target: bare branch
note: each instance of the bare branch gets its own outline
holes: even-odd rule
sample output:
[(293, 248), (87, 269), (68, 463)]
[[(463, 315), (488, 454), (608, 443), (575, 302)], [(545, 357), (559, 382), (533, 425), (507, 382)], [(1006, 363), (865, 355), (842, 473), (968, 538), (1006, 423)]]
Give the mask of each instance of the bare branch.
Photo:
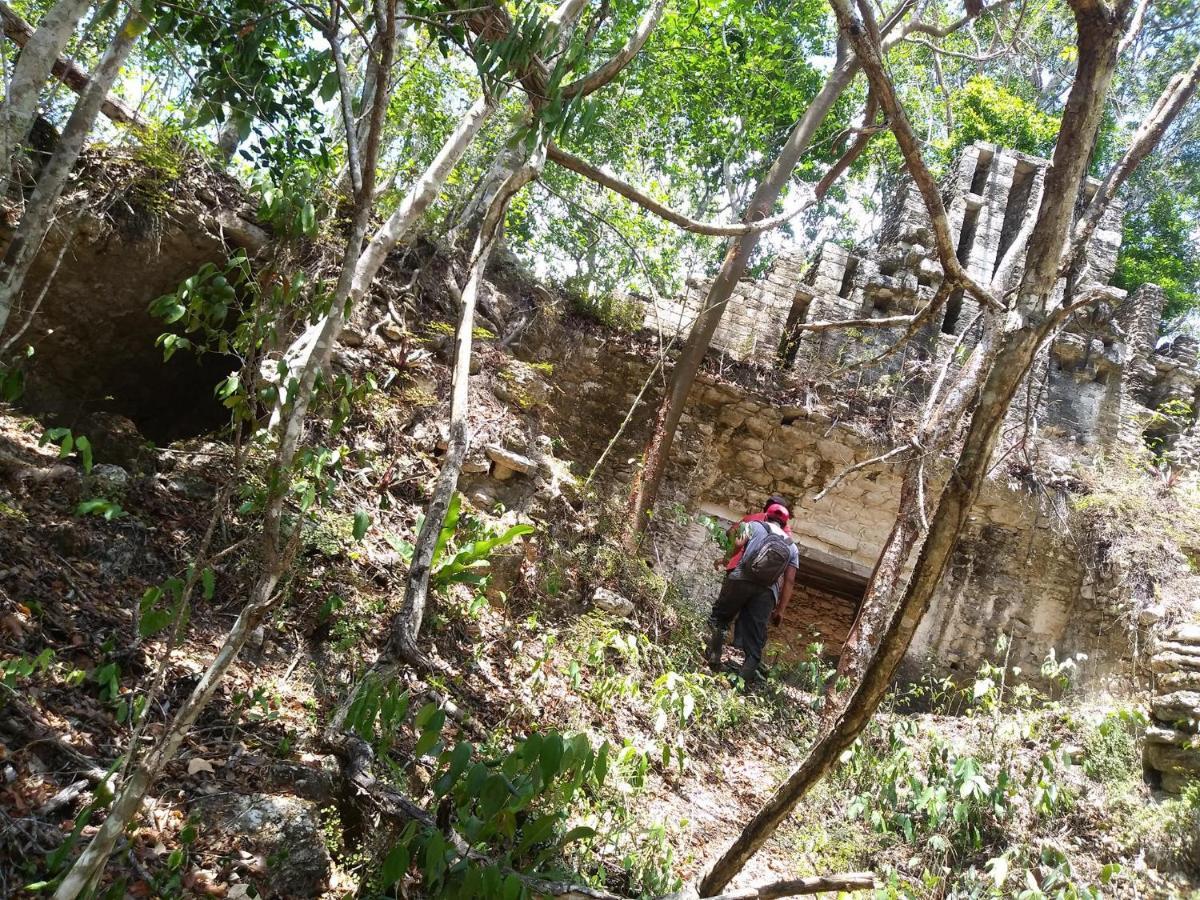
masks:
[(838, 320), (834, 320), (798, 323), (792, 327), (794, 331), (820, 332), (853, 328), (885, 328), (908, 324), (913, 322), (917, 319), (917, 315), (907, 314), (887, 317)]
[(1152, 0), (1139, 0), (1125, 34), (1121, 40), (1117, 50), (1118, 58), (1123, 55), (1132, 44), (1139, 36), (1144, 23), (1145, 17)]
[(903, 39), (909, 34), (922, 33), (935, 38), (944, 38), (958, 31), (974, 20), (986, 15), (992, 14), (1011, 4), (1015, 0), (998, 0), (1000, 1), (983, 7), (974, 12), (970, 12), (949, 24), (941, 27), (919, 21), (910, 21), (891, 39), (885, 42), (884, 49), (890, 49), (891, 45)]
[(787, 897), (829, 892), (849, 892), (874, 889), (876, 883), (874, 874), (866, 872), (837, 875), (821, 876), (777, 881), (759, 886), (723, 893), (707, 900), (774, 900)]
[(547, 153), (548, 159), (617, 193), (663, 219), (689, 232), (717, 236), (735, 236), (760, 233), (781, 226), (812, 206), (815, 201), (815, 197), (808, 197), (798, 208), (767, 219), (760, 219), (748, 224), (719, 224), (699, 222), (654, 200), (636, 188), (564, 150), (551, 141)]
[(963, 287), (987, 305), (999, 305), (991, 293), (971, 279), (958, 260), (945, 206), (938, 186), (922, 157), (919, 144), (890, 78), (884, 68), (881, 46), (870, 37), (875, 30), (869, 6), (859, 2), (860, 15), (855, 15), (846, 0), (830, 0), (842, 32), (847, 36), (881, 106), (886, 114), (903, 156), (909, 174), (921, 195), (929, 215), (939, 258), (947, 280)]
[(915, 442), (909, 442), (898, 446), (882, 454), (851, 466), (843, 470), (821, 489), (814, 497), (814, 502), (820, 501), (824, 497), (847, 477), (856, 472), (872, 466), (880, 464), (910, 450), (921, 450)]
[(857, 131), (854, 140), (843, 154), (827, 171), (815, 187), (815, 200), (821, 202), (831, 187), (844, 172), (849, 169), (862, 153), (874, 135), (885, 129), (886, 125), (875, 125), (878, 109), (878, 102), (873, 91), (869, 91), (862, 119), (862, 125)]
[(856, 369), (874, 366), (892, 356), (906, 345), (946, 303), (954, 288), (951, 282), (943, 281), (928, 304), (914, 315), (909, 317), (911, 321), (903, 334), (887, 348), (875, 356), (849, 363), (834, 373), (834, 378)]
[(362, 171), (359, 153), (358, 132), (353, 111), (353, 102), (350, 90), (350, 79), (336, 28), (331, 25), (325, 34), (335, 65), (335, 69), (341, 104), (341, 110), (346, 131), (347, 163), (353, 192), (356, 198), (362, 191)]
[(1200, 81), (1200, 54), (1189, 69), (1174, 76), (1156, 101), (1146, 119), (1138, 129), (1124, 156), (1109, 173), (1075, 226), (1074, 233), (1060, 266), (1060, 275), (1072, 266), (1090, 239), (1101, 218), (1119, 190), (1134, 172), (1137, 167), (1155, 148), (1168, 128), (1194, 96)]
[(665, 8), (666, 0), (653, 0), (634, 32), (620, 51), (604, 64), (588, 74), (565, 86), (562, 90), (563, 97), (587, 96), (610, 82), (630, 62), (637, 56), (661, 18)]

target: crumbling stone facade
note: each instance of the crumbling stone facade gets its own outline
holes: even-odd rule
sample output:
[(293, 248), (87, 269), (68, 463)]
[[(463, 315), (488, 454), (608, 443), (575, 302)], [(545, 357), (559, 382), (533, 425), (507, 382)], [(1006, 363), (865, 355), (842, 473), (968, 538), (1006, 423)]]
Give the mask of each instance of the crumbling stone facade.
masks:
[[(900, 329), (805, 331), (797, 323), (909, 315), (930, 301), (941, 280), (927, 215), (916, 191), (902, 185), (891, 198), (886, 226), (873, 247), (850, 250), (827, 242), (811, 260), (800, 253), (782, 255), (763, 279), (740, 284), (713, 342), (726, 358), (777, 371), (784, 390), (737, 386), (710, 374), (692, 391), (653, 526), (654, 553), (701, 605), (714, 596), (720, 580), (711, 563), (717, 551), (698, 515), (732, 522), (775, 491), (793, 500), (793, 532), (804, 558), (798, 595), (777, 652), (793, 657), (814, 638), (835, 651), (844, 639), (869, 576), (894, 520), (899, 500), (898, 475), (885, 465), (853, 473), (819, 501), (814, 498), (838, 473), (887, 449), (887, 439), (843, 404), (812, 403), (807, 387), (848, 362), (876, 355), (900, 336)], [(1145, 669), (1140, 656), (1148, 637), (1133, 608), (1144, 599), (1128, 584), (1101, 584), (1069, 523), (1067, 471), (1072, 453), (1145, 452), (1145, 432), (1160, 419), (1163, 402), (1175, 400), (1174, 433), (1192, 430), (1198, 383), (1195, 346), (1186, 340), (1158, 347), (1163, 293), (1148, 284), (1112, 307), (1078, 317), (1047, 347), (1012, 413), (1012, 427), (1045, 451), (1037, 489), (1000, 469), (977, 504), (953, 562), (910, 652), (910, 662), (968, 676), (1004, 642), (1008, 661), (1035, 677), (1048, 653), (1079, 658), (1077, 682), (1092, 688), (1130, 686)], [(632, 478), (658, 396), (654, 387), (642, 394), (653, 356), (593, 340), (554, 349), (562, 403), (553, 403), (555, 426), (569, 441), (566, 453), (586, 470), (609, 448), (602, 476), (619, 485)], [(975, 278), (989, 284), (1000, 271), (1019, 272), (1024, 250), (1022, 228), (1039, 204), (1047, 162), (981, 143), (967, 149), (947, 179), (945, 194), (959, 258)], [(921, 391), (928, 380), (907, 377), (916, 365), (928, 372), (972, 344), (979, 308), (966, 295), (954, 297), (903, 351), (859, 374), (884, 392)], [(1111, 279), (1120, 245), (1121, 209), (1113, 208), (1103, 217), (1074, 290)], [(645, 324), (652, 333), (671, 335), (691, 326), (708, 286), (694, 283), (678, 299), (647, 304)], [(635, 410), (615, 447), (608, 443), (632, 405)], [(945, 477), (932, 465), (931, 480)]]
[[(740, 283), (714, 338), (714, 346), (732, 358), (813, 374), (878, 353), (901, 336), (902, 327), (861, 332), (796, 330), (798, 324), (911, 315), (933, 298), (942, 277), (927, 214), (916, 190), (905, 183), (890, 198), (887, 225), (874, 246), (853, 252), (826, 242), (811, 261), (801, 251), (781, 256), (761, 281)], [(1186, 336), (1163, 348), (1156, 346), (1164, 296), (1157, 286), (1147, 284), (1113, 308), (1103, 306), (1086, 318), (1078, 317), (1048, 346), (1031, 383), (1034, 408), (1017, 407), (1022, 416), (1029, 413), (1048, 434), (1078, 445), (1141, 447), (1146, 424), (1164, 403), (1191, 410), (1189, 422), (1172, 422), (1173, 434), (1191, 427), (1200, 383), (1196, 342)], [(1019, 272), (1025, 249), (1020, 227), (1036, 212), (1047, 162), (984, 143), (967, 148), (947, 180), (948, 213), (960, 260), (975, 279), (988, 285), (1000, 271)], [(873, 377), (887, 377), (915, 359), (938, 366), (961, 344), (971, 347), (979, 309), (974, 299), (956, 292), (905, 351), (868, 370)], [(1094, 235), (1074, 292), (1111, 280), (1120, 246), (1122, 210), (1116, 203), (1105, 213)], [(677, 300), (647, 304), (645, 326), (672, 334), (686, 330), (699, 312), (708, 284), (694, 284)], [(1068, 287), (1063, 283), (1057, 299), (1062, 303)]]

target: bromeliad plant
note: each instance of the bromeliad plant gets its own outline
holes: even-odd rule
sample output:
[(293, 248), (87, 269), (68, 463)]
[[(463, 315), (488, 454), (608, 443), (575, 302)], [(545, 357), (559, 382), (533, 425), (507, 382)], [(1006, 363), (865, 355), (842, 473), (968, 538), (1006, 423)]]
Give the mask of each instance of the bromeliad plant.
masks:
[[(516, 524), (500, 532), (491, 529), (479, 520), (463, 511), (461, 494), (455, 493), (450, 502), (434, 550), (430, 583), (435, 590), (444, 591), (457, 583), (477, 588), (483, 588), (488, 580), (492, 554), (498, 549), (536, 530), (530, 524)], [(413, 545), (393, 535), (386, 535), (386, 539), (407, 565), (412, 563)], [(422, 527), (419, 521), (416, 530)]]

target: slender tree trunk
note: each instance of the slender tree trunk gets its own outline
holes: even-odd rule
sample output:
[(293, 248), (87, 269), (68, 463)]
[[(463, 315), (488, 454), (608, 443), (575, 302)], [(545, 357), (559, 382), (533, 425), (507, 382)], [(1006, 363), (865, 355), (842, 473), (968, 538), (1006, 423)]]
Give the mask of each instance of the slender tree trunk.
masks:
[[(321, 322), (308, 363), (300, 375), (300, 385), (277, 429), (278, 444), (271, 482), (276, 486), (265, 507), (262, 540), (263, 568), (245, 605), (207, 670), (154, 748), (135, 766), (114, 801), (102, 826), (55, 891), (54, 900), (72, 900), (96, 885), (118, 839), (139, 808), (144, 795), (177, 751), (195, 720), (210, 701), (226, 671), (236, 659), (247, 640), (277, 599), (276, 590), (288, 567), (298, 532), (290, 534), (284, 528), (284, 513), (295, 460), (318, 373), (326, 365), (344, 320), (358, 262), (362, 254), (371, 211), (374, 179), (388, 89), (383, 85), (372, 113), (372, 128), (363, 155), (363, 185), (356, 202), (338, 281), (328, 313)], [(390, 72), (396, 20), (389, 17), (380, 77)]]
[(86, 88), (77, 101), (53, 155), (45, 167), (0, 266), (0, 333), (2, 333), (16, 298), (20, 293), (34, 259), (52, 223), (54, 209), (103, 103), (140, 31), (140, 14), (132, 10), (119, 26)]
[[(625, 539), (631, 549), (637, 545), (662, 484), (674, 439), (694, 381), (730, 298), (759, 241), (761, 232), (739, 236), (730, 243), (720, 271), (709, 290), (697, 319), (693, 323), (671, 375), (670, 384), (657, 412), (653, 433), (645, 452), (644, 466), (635, 477), (631, 492)], [(760, 183), (743, 218), (743, 222), (750, 223), (767, 216), (828, 113), (852, 81), (858, 69), (856, 58), (851, 56), (840, 60), (793, 130), (769, 171)]]
[(425, 657), (417, 643), (427, 601), (435, 547), (468, 450), (467, 416), (469, 408), (469, 381), (475, 310), (479, 291), (490, 257), (499, 239), (510, 202), (519, 191), (537, 177), (546, 162), (546, 140), (541, 138), (531, 155), (526, 149), (521, 136), (516, 134), (501, 157), (501, 167), (508, 172), (491, 195), (490, 203), (477, 232), (466, 283), (461, 292), (461, 312), (455, 340), (455, 360), (449, 419), (448, 447), (432, 494), (425, 510), (423, 523), (415, 541), (402, 608), (393, 625), (392, 652), (398, 658), (424, 665)]
[[(1060, 133), (1030, 243), (1018, 306), (1007, 315), (994, 356), (989, 360), (962, 448), (939, 498), (910, 580), (869, 665), (837, 718), (825, 727), (806, 757), (700, 880), (701, 896), (715, 895), (738, 873), (815, 783), (820, 780), (862, 731), (882, 701), (941, 580), (983, 484), (1011, 402), (1043, 342), (1060, 320), (1059, 312), (1046, 312), (1070, 227), (1070, 217), (1083, 180), (1115, 66), (1117, 48), (1127, 4), (1115, 11), (1080, 0), (1073, 0), (1078, 30), (1078, 70), (1063, 115)], [(832, 0), (842, 30), (859, 48), (869, 37), (851, 20), (845, 0)], [(867, 73), (881, 97), (892, 88), (881, 65), (868, 64)], [(893, 129), (907, 126), (905, 121), (892, 121)]]
[[(401, 203), (371, 239), (354, 268), (349, 296), (352, 305), (356, 305), (366, 294), (391, 250), (415, 228), (424, 212), (438, 195), (451, 171), (470, 145), (479, 130), (495, 111), (495, 106), (487, 97), (481, 97), (466, 113), (425, 171), (409, 189)], [(330, 323), (328, 318), (310, 327), (295, 340), (285, 354), (291, 374), (308, 370), (311, 358), (318, 352), (323, 333)], [(272, 415), (272, 427), (284, 416), (284, 400), (282, 394)]]
[[(4, 100), (0, 107), (0, 197), (7, 196), (13, 163), (28, 135), (33, 122), (41, 92), (50, 78), (55, 64), (89, 5), (89, 0), (59, 0), (45, 14), (21, 51), (7, 86)], [(6, 29), (13, 20), (16, 27), (23, 23), (7, 3), (0, 3)]]

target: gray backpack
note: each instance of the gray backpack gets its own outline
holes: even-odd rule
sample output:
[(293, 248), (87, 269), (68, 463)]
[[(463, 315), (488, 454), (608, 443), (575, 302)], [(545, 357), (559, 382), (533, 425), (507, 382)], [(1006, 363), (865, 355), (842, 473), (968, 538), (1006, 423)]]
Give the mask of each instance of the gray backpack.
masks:
[(742, 569), (747, 580), (764, 587), (773, 586), (785, 572), (791, 561), (791, 541), (785, 536), (776, 532), (768, 527), (766, 537), (752, 557), (743, 561)]

